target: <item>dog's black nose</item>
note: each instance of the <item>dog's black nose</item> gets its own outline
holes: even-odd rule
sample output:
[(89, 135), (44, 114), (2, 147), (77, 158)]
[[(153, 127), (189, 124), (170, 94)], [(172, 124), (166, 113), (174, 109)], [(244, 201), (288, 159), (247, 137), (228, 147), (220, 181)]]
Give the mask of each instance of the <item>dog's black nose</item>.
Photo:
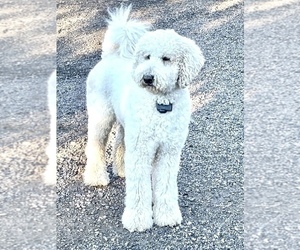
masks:
[(145, 82), (148, 86), (152, 86), (154, 81), (154, 76), (152, 75), (144, 75), (143, 78), (144, 84)]

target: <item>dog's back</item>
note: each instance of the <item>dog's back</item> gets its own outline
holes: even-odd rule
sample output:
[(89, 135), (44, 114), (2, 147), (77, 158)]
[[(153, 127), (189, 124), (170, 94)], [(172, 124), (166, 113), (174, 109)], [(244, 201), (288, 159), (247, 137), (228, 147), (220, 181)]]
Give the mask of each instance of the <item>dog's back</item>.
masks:
[(108, 28), (105, 34), (102, 49), (102, 59), (109, 55), (116, 54), (121, 57), (128, 58), (132, 58), (134, 54), (135, 46), (138, 41), (148, 30), (150, 26), (149, 25), (135, 20), (129, 19), (131, 8), (131, 4), (127, 7), (121, 7), (117, 9), (113, 12), (109, 11), (110, 17), (108, 21)]

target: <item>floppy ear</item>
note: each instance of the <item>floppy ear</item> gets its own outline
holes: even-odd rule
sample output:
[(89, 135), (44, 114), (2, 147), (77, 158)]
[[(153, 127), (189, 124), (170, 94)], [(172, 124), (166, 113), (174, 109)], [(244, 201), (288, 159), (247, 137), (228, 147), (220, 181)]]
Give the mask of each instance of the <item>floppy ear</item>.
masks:
[(196, 44), (194, 41), (185, 37), (182, 37), (183, 41), (182, 48), (181, 47), (183, 54), (182, 52), (181, 58), (179, 62), (179, 70), (178, 79), (177, 83), (180, 88), (184, 88), (189, 85), (196, 76), (197, 76), (204, 64), (205, 60), (201, 50), (200, 49)]

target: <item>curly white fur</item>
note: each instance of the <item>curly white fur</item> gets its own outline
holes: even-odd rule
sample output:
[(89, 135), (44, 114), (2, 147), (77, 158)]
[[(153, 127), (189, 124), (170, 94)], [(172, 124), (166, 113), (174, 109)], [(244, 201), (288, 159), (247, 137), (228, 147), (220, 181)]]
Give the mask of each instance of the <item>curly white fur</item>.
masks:
[[(125, 208), (122, 218), (123, 225), (130, 231), (143, 231), (152, 227), (153, 222), (160, 226), (171, 226), (181, 223), (182, 218), (178, 203), (177, 175), (179, 170), (180, 155), (187, 136), (191, 110), (190, 96), (187, 87), (197, 75), (204, 63), (204, 58), (200, 49), (192, 40), (181, 36), (172, 30), (164, 30), (148, 31), (148, 26), (136, 21), (128, 20), (130, 8), (121, 8), (112, 13), (105, 36), (103, 48), (103, 60), (92, 69), (87, 80), (88, 140), (86, 149), (87, 163), (84, 175), (84, 182), (88, 185), (108, 185), (109, 177), (106, 170), (105, 149), (109, 133), (115, 121), (119, 123), (114, 154), (114, 172), (120, 176), (126, 176), (126, 189)], [(161, 113), (156, 108), (157, 104), (172, 104), (172, 111)]]
[(48, 158), (48, 164), (44, 173), (43, 174), (43, 178), (45, 183), (49, 185), (53, 185), (56, 184), (56, 71), (54, 71), (51, 75), (48, 81), (48, 106), (50, 114), (50, 138), (48, 146), (46, 151)]

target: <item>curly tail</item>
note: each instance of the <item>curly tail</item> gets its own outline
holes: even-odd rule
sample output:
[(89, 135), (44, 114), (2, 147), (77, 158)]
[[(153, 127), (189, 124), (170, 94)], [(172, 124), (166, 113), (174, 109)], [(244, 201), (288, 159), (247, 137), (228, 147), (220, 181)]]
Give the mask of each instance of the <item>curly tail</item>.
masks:
[(121, 7), (112, 12), (108, 10), (110, 17), (110, 19), (106, 21), (108, 22), (108, 28), (105, 35), (102, 47), (102, 58), (108, 55), (115, 54), (125, 58), (131, 58), (134, 54), (135, 46), (140, 37), (150, 29), (150, 25), (135, 20), (129, 19), (131, 8), (131, 4), (127, 7)]

